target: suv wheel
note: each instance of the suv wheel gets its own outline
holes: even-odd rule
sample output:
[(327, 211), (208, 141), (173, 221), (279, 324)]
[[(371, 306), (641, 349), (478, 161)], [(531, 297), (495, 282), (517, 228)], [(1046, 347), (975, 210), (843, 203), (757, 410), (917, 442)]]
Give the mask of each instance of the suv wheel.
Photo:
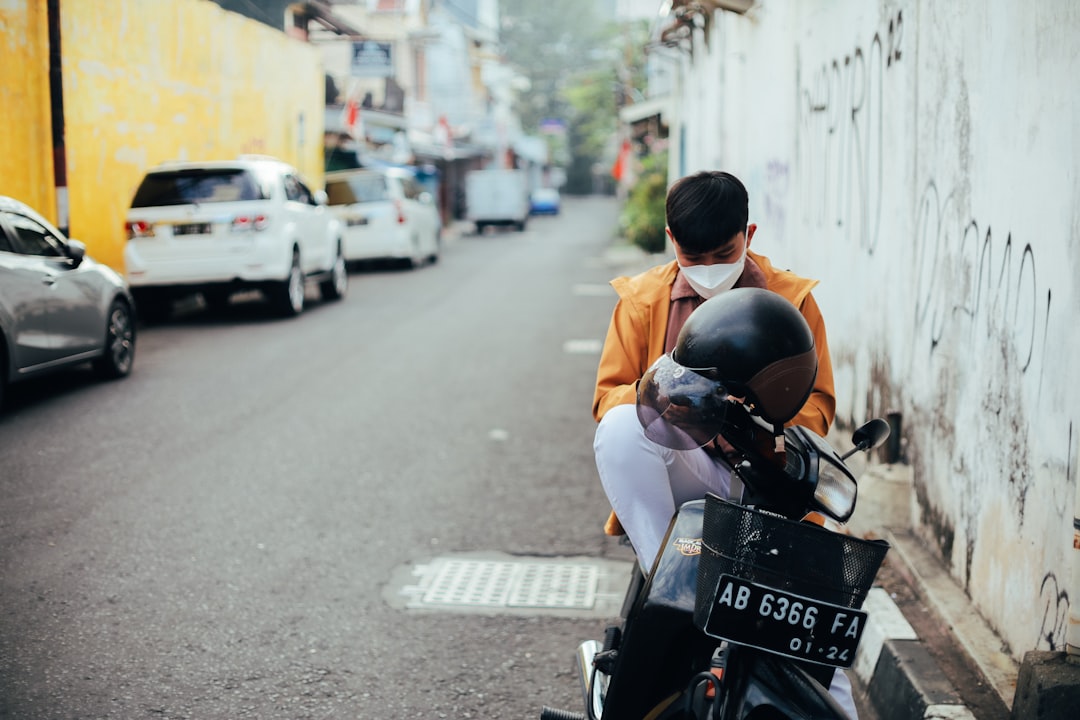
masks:
[(305, 290), (305, 280), (300, 264), (299, 252), (294, 248), (291, 266), (288, 274), (285, 279), (272, 286), (269, 293), (271, 301), (282, 316), (292, 317), (300, 314), (304, 310)]
[(426, 258), (422, 253), (419, 237), (415, 234), (411, 237), (410, 246), (411, 254), (405, 261), (405, 267), (414, 270), (422, 266)]
[(440, 227), (436, 232), (434, 240), (434, 247), (427, 259), (430, 264), (434, 264), (437, 263), (440, 257), (442, 242), (442, 228)]
[(331, 269), (329, 278), (320, 283), (320, 289), (321, 295), (324, 300), (341, 300), (345, 295), (347, 290), (348, 278), (346, 263), (344, 258), (342, 246), (339, 244), (337, 250), (335, 261)]

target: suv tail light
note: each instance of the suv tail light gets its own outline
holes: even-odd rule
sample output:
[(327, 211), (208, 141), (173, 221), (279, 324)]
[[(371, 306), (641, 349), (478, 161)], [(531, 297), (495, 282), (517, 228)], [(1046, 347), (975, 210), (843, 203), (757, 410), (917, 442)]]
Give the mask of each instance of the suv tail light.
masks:
[(406, 224), (406, 216), (404, 212), (402, 200), (394, 200), (394, 204), (397, 215), (397, 224)]
[(146, 221), (135, 221), (133, 222), (124, 222), (128, 240), (138, 237), (151, 237), (155, 236), (153, 224)]
[(231, 227), (232, 231), (239, 232), (252, 230), (259, 231), (266, 229), (270, 223), (270, 218), (264, 214), (258, 214), (254, 215), (238, 215), (233, 219)]

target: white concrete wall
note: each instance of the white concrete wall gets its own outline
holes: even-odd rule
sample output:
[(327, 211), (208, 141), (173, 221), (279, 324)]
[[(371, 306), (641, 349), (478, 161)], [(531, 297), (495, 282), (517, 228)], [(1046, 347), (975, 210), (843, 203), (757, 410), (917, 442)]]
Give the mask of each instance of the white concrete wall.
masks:
[[(752, 221), (761, 225), (753, 245), (780, 265), (823, 281), (815, 292), (825, 314), (836, 371), (840, 421), (849, 425), (894, 409), (903, 413), (905, 452), (917, 478), (911, 513), (913, 526), (940, 554), (1017, 660), (1029, 649), (1063, 649), (1069, 604), (1080, 602), (1080, 580), (1070, 572), (1080, 430), (1080, 336), (1075, 329), (1080, 271), (1080, 50), (1080, 3), (1070, 0), (1019, 3), (1002, 0), (763, 0), (747, 15), (715, 14), (709, 47), (697, 36), (693, 61), (683, 52), (683, 73), (671, 135), (672, 177), (706, 168), (729, 169), (748, 182)], [(679, 136), (685, 132), (687, 153), (680, 167)]]

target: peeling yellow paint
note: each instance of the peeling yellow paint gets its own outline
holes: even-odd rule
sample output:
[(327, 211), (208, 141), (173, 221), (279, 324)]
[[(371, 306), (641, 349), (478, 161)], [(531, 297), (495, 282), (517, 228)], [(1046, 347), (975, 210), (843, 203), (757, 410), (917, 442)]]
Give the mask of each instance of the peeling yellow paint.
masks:
[(118, 268), (122, 265), (124, 215), (136, 186), (147, 168), (170, 159), (208, 160), (233, 158), (248, 151), (274, 155), (295, 165), (316, 187), (322, 184), (323, 73), (320, 55), (314, 48), (261, 24), (201, 0), (116, 0), (104, 14), (98, 0), (63, 0), (61, 21), (68, 174), (72, 234), (82, 239), (99, 259)]
[(0, 102), (5, 120), (0, 136), (0, 194), (12, 196), (30, 205), (52, 220), (57, 220), (53, 174), (48, 65), (49, 44), (46, 4), (35, 0), (3, 0), (0, 4)]
[[(63, 0), (60, 4), (64, 130), (70, 229), (99, 260), (122, 270), (125, 213), (135, 188), (147, 168), (169, 159), (209, 160), (234, 158), (243, 153), (271, 154), (295, 165), (315, 187), (322, 187), (324, 82), (320, 53), (312, 46), (204, 0), (112, 0), (105, 12), (99, 0)], [(4, 108), (18, 108), (22, 121), (0, 135), (0, 192), (19, 197), (55, 219), (56, 203), (52, 171), (46, 3), (0, 1), (0, 102)]]

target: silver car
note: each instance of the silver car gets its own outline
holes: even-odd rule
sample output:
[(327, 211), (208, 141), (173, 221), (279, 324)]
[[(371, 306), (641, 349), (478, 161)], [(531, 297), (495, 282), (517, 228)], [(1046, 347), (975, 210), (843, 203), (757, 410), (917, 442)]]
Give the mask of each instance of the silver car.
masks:
[(127, 376), (132, 368), (135, 350), (134, 303), (126, 283), (118, 273), (87, 256), (85, 245), (79, 241), (67, 238), (43, 217), (28, 206), (10, 197), (0, 196), (0, 407), (3, 403), (6, 385), (32, 376), (90, 361), (99, 376), (110, 379)]

